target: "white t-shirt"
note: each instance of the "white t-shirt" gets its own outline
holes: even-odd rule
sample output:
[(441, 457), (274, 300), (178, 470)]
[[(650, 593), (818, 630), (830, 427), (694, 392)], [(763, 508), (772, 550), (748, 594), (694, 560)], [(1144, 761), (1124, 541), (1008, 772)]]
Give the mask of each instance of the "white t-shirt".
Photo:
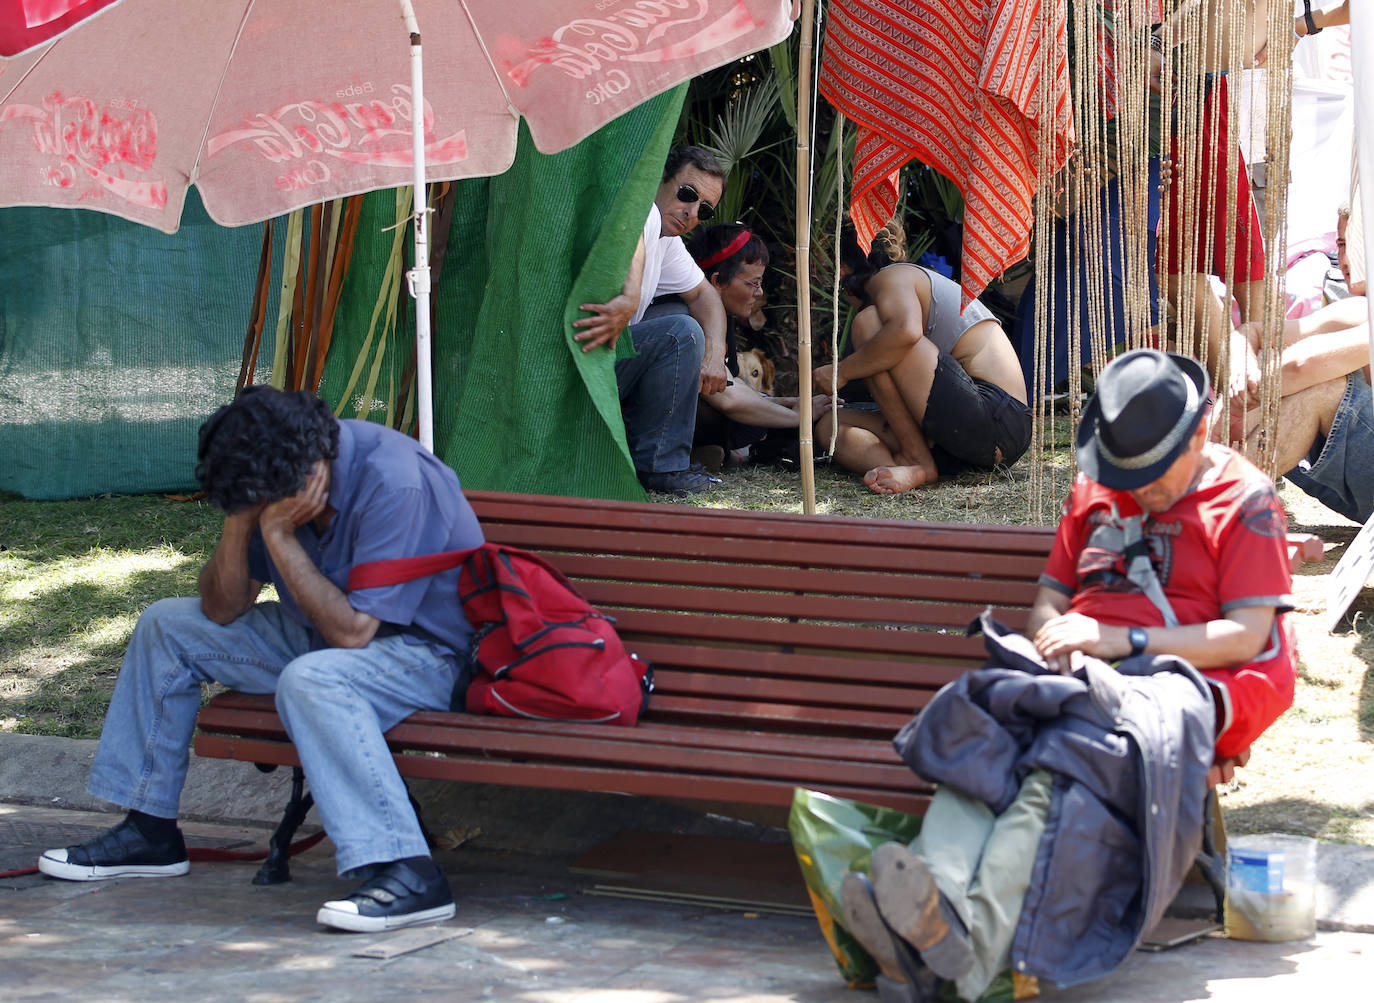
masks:
[(656, 296), (685, 292), (694, 288), (705, 280), (705, 275), (688, 252), (679, 236), (663, 237), (660, 211), (655, 202), (651, 207), (643, 232), (645, 258), (640, 293), (640, 303), (630, 323), (634, 324), (640, 321), (648, 307)]

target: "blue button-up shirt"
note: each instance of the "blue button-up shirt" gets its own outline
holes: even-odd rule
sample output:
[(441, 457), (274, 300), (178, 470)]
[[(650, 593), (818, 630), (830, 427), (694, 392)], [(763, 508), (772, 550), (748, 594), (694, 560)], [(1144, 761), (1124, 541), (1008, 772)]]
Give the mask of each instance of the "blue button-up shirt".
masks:
[[(480, 546), (484, 539), (478, 521), (461, 491), (457, 474), (411, 438), (376, 423), (341, 419), (337, 458), (332, 462), (329, 503), (336, 514), (322, 535), (311, 522), (297, 529), (297, 539), (320, 572), (343, 591), (353, 566), (377, 560), (407, 557)], [(451, 654), (465, 655), (472, 631), (459, 603), (457, 590), (458, 568), (402, 584), (357, 590), (347, 596), (351, 605), (416, 643), (428, 643)], [(315, 647), (325, 647), (323, 639), (301, 611), (277, 571), (259, 533), (254, 532), (249, 551), (250, 574), (257, 581), (272, 581), (287, 612), (312, 631)]]

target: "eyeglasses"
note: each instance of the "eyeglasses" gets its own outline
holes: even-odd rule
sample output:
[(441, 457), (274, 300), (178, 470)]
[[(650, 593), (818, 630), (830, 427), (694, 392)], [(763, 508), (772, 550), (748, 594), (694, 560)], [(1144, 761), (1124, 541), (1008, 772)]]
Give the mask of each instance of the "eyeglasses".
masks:
[(686, 204), (699, 202), (697, 213), (698, 219), (704, 223), (714, 217), (715, 207), (702, 199), (698, 192), (692, 185), (683, 183), (679, 186), (676, 193), (677, 200)]

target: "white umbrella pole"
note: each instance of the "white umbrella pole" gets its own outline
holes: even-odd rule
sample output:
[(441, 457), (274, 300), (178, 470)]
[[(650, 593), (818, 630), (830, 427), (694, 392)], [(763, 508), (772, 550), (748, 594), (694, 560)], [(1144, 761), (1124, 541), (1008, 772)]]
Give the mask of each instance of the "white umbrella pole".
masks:
[(400, 0), (403, 15), (410, 37), (412, 148), (415, 177), (413, 184), (414, 214), (414, 267), (407, 272), (408, 290), (415, 302), (417, 419), (420, 444), (433, 453), (433, 423), (430, 306), (430, 275), (428, 255), (424, 120), (424, 108), (421, 37), (411, 0)]

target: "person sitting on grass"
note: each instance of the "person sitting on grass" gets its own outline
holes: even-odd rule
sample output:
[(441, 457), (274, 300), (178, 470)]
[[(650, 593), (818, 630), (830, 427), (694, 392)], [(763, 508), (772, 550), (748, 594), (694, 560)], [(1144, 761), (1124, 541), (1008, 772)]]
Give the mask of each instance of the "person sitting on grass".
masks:
[[(999, 322), (977, 300), (961, 311), (960, 285), (928, 269), (902, 261), (899, 230), (893, 222), (874, 237), (871, 253), (864, 255), (850, 226), (845, 226), (841, 246), (842, 289), (858, 313), (851, 326), (852, 354), (814, 370), (813, 380), (816, 393), (839, 393), (849, 382), (865, 379), (880, 412), (841, 410), (834, 459), (847, 469), (863, 475), (865, 484), (875, 493), (894, 494), (935, 482), (938, 476), (1013, 464), (1029, 447), (1032, 424), (1020, 362)], [(816, 436), (822, 443), (830, 440), (830, 419), (819, 422)]]
[[(1275, 424), (1276, 466), (1290, 482), (1335, 512), (1363, 525), (1374, 515), (1374, 408), (1369, 381), (1370, 347), (1367, 303), (1363, 296), (1342, 299), (1310, 315), (1285, 322), (1280, 360), (1278, 417)], [(1257, 448), (1261, 430), (1260, 401), (1261, 377), (1258, 360), (1262, 325), (1256, 322), (1243, 325), (1240, 333), (1246, 337), (1246, 392), (1233, 400), (1232, 419), (1248, 407), (1243, 426), (1231, 428), (1232, 438), (1245, 440), (1249, 449)]]
[(1229, 778), (1254, 741), (1293, 701), (1296, 647), (1284, 614), (1292, 607), (1284, 514), (1271, 480), (1230, 447), (1208, 442), (1209, 381), (1200, 363), (1183, 356), (1138, 349), (1105, 366), (1077, 431), (1075, 449), (1081, 471), (1070, 492), (1023, 638), (983, 615), (989, 662), (945, 687), (895, 741), (906, 763), (938, 788), (913, 844), (883, 843), (873, 854), (871, 876), (849, 873), (841, 886), (846, 927), (880, 963), (884, 1000), (926, 1000), (941, 980), (953, 980), (960, 998), (975, 1001), (1005, 968), (1067, 986), (1110, 974), (1154, 926), (1180, 886), (1201, 844), (1208, 787)]
[[(176, 820), (203, 683), (215, 681), (245, 693), (270, 693), (304, 769), (342, 876), (368, 875), (356, 892), (320, 906), (316, 922), (344, 931), (371, 932), (446, 919), (456, 912), (447, 879), (433, 859), (383, 733), (417, 710), (447, 710), (468, 683), (471, 629), (457, 599), (457, 568), (415, 581), (345, 592), (350, 569), (366, 562), (478, 547), (484, 536), (453, 471), (407, 435), (364, 421), (335, 419), (325, 403), (308, 393), (252, 386), (201, 425), (196, 473), (212, 504), (226, 513), (219, 542), (199, 577), (199, 597), (162, 599), (140, 615), (124, 659), (89, 776), (89, 793), (129, 809), (123, 822), (83, 844), (43, 852), (38, 869), (51, 877), (75, 881), (185, 875), (189, 858)], [(257, 601), (266, 582), (275, 585), (278, 601)]]
[[(682, 239), (700, 223), (710, 219), (725, 190), (726, 172), (719, 160), (704, 148), (685, 146), (670, 151), (620, 293), (605, 303), (583, 303), (581, 309), (591, 314), (574, 322), (574, 339), (585, 353), (604, 346), (614, 352), (622, 332), (628, 332), (635, 353), (614, 363), (628, 448), (640, 483), (646, 491), (683, 497), (705, 491), (718, 481), (690, 462), (690, 454), (698, 394), (717, 394), (726, 389), (725, 348), (725, 313), (718, 294), (688, 253)], [(656, 297), (676, 296), (669, 308), (654, 304)]]
[[(694, 456), (715, 453), (714, 462), (705, 462), (706, 469), (718, 468), (722, 459), (766, 440), (787, 440), (786, 432), (770, 435), (773, 430), (794, 430), (790, 440), (795, 448), (798, 419), (798, 397), (775, 398), (763, 395), (739, 379), (737, 331), (764, 302), (763, 277), (770, 260), (766, 244), (741, 222), (718, 225), (696, 232), (687, 248), (722, 301), (727, 317), (725, 365), (732, 377), (722, 392), (699, 396), (694, 443)], [(829, 410), (829, 398), (817, 394), (813, 401), (813, 415), (818, 416)]]

